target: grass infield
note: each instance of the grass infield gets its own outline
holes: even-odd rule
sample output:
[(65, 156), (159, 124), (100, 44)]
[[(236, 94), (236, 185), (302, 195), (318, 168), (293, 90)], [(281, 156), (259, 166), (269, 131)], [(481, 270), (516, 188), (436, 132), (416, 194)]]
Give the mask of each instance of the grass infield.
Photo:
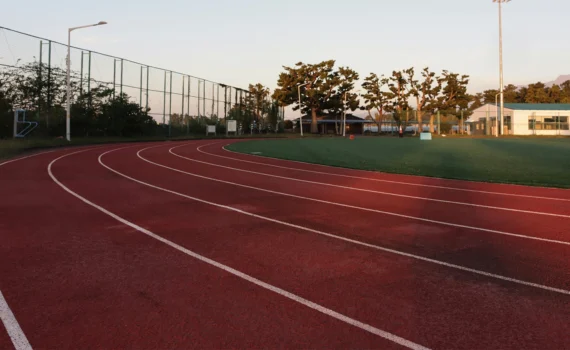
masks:
[(436, 138), (431, 141), (421, 141), (417, 138), (367, 137), (358, 137), (354, 140), (339, 138), (321, 138), (258, 140), (230, 144), (227, 149), (243, 153), (254, 153), (262, 156), (349, 168), (395, 173), (477, 181), (566, 188), (570, 188), (570, 138), (508, 138), (502, 139), (480, 138)]

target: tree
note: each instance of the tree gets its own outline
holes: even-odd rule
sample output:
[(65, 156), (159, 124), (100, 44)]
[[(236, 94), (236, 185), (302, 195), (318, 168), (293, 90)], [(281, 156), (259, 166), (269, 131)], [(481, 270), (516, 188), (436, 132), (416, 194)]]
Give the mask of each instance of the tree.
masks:
[(416, 101), (418, 128), (420, 133), (422, 130), (422, 118), (424, 109), (430, 112), (430, 132), (434, 133), (433, 117), (433, 113), (437, 107), (437, 98), (442, 88), (440, 80), (436, 76), (435, 72), (431, 72), (427, 66), (421, 73), (422, 81), (420, 82), (414, 79), (414, 69), (410, 68), (408, 71), (408, 82), (411, 88), (410, 93), (411, 96), (415, 97)]
[(251, 104), (255, 113), (255, 118), (258, 123), (263, 119), (263, 115), (267, 113), (269, 106), (267, 99), (270, 94), (270, 90), (266, 87), (259, 83), (254, 85), (250, 84), (249, 87), (249, 93), (246, 99), (251, 100)]
[[(338, 108), (339, 101), (341, 101), (339, 87), (344, 84), (350, 84), (358, 79), (358, 74), (349, 68), (344, 68), (338, 71), (334, 70), (335, 60), (329, 60), (316, 64), (307, 64), (300, 62), (293, 67), (288, 67), (284, 66), (285, 71), (280, 74), (278, 81), (278, 86), (273, 95), (274, 99), (285, 105), (290, 105), (295, 104), (292, 110), (297, 110), (301, 109), (301, 113), (311, 114), (311, 133), (318, 133), (317, 117), (319, 113), (323, 112), (330, 109)], [(301, 89), (301, 105), (299, 105), (298, 98), (298, 86), (301, 84), (308, 84)]]
[[(366, 92), (362, 95), (365, 105), (361, 107), (362, 110), (366, 110), (371, 120), (375, 121), (379, 128), (379, 132), (381, 133), (383, 116), (385, 111), (391, 111), (392, 107), (391, 101), (394, 97), (393, 93), (385, 90), (390, 80), (383, 76), (379, 77), (374, 73), (370, 73), (370, 75), (364, 79), (362, 87)], [(371, 110), (376, 110), (376, 118), (372, 117)]]
[[(485, 90), (483, 93), (483, 101), (485, 104), (490, 103), (494, 104), (496, 100), (495, 99), (496, 95), (499, 94), (499, 90), (495, 89), (491, 89), (489, 90)], [(517, 95), (517, 99), (518, 101), (518, 97)]]
[(517, 103), (518, 101), (517, 96), (517, 92), (518, 88), (514, 85), (512, 84), (508, 84), (510, 85), (505, 86), (503, 91), (504, 95), (504, 103)]
[(560, 86), (562, 90), (561, 97), (561, 103), (570, 103), (570, 80), (561, 84)]
[(354, 89), (354, 81), (358, 80), (359, 74), (347, 67), (339, 67), (337, 74), (338, 74), (338, 87), (335, 93), (331, 97), (327, 109), (330, 115), (334, 115), (337, 121), (336, 126), (336, 131), (338, 135), (340, 133), (339, 122), (339, 117), (344, 114), (347, 110), (354, 111), (359, 108), (360, 103), (358, 94), (350, 92)]
[[(402, 71), (393, 71), (388, 86), (393, 98), (393, 108), (394, 118), (398, 124), (402, 124), (402, 120), (403, 111), (409, 109), (408, 100), (410, 96), (410, 88), (408, 85), (408, 80), (410, 80), (405, 77), (410, 74), (410, 69)], [(408, 120), (408, 115), (406, 112), (406, 125)], [(411, 73), (413, 74), (413, 68)]]
[(563, 99), (562, 92), (562, 91), (559, 85), (554, 84), (552, 87), (546, 89), (549, 96), (549, 103), (561, 103), (562, 97)]
[[(438, 97), (438, 102), (437, 102), (439, 110), (442, 110), (449, 115), (454, 115), (457, 119), (461, 116), (466, 118), (472, 113), (469, 109), (469, 104), (472, 100), (472, 98), (467, 92), (467, 88), (469, 81), (469, 75), (461, 75), (444, 70), (441, 77), (437, 79), (442, 86), (442, 96)], [(463, 130), (463, 125), (461, 125), (461, 130)]]
[(549, 98), (548, 93), (546, 90), (545, 84), (541, 83), (542, 82), (538, 82), (534, 84), (529, 84), (528, 87), (524, 102), (529, 103), (549, 103)]

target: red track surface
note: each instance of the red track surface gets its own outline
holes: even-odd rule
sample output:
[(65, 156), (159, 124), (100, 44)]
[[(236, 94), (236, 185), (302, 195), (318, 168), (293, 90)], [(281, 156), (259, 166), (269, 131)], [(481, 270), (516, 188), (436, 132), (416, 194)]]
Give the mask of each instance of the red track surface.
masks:
[[(30, 345), (35, 348), (400, 348), (417, 344), (428, 348), (479, 349), (555, 349), (570, 348), (570, 217), (570, 191), (454, 181), (362, 172), (235, 154), (222, 150), (223, 143), (202, 142), (143, 144), (128, 147), (110, 146), (82, 150), (62, 150), (0, 165), (0, 289)], [(195, 257), (202, 256), (322, 307), (321, 311), (270, 290)], [(0, 330), (0, 348), (12, 348), (9, 331)], [(93, 205), (134, 224), (127, 226)], [(375, 180), (384, 180), (450, 188), (419, 186)], [(341, 313), (346, 319), (333, 318), (329, 312)], [(184, 248), (193, 251), (194, 257), (179, 251)], [(372, 328), (386, 332), (381, 337)], [(525, 196), (558, 198), (563, 201)], [(155, 237), (140, 231), (149, 230)]]

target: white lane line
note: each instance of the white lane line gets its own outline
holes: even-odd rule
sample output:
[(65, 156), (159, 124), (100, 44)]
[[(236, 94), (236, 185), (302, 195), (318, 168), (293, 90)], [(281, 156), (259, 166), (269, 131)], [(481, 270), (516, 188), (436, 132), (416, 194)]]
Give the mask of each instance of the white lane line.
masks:
[(8, 164), (26, 159), (33, 157), (50, 153), (57, 151), (55, 150), (50, 150), (52, 151), (47, 151), (34, 154), (27, 156), (21, 157), (14, 159), (10, 160), (0, 163), (0, 166), (3, 166)]
[[(220, 204), (193, 197), (157, 186), (132, 178), (113, 169), (103, 163), (100, 156), (100, 162), (104, 167), (117, 174), (133, 181), (161, 191), (173, 194), (181, 197), (236, 212), (249, 216), (283, 225), (305, 231), (340, 240), (362, 246), (411, 258), (418, 260), (427, 262), (484, 276), (523, 285), (537, 288), (566, 295), (570, 295), (570, 290), (566, 290), (508, 277), (487, 272), (466, 267), (445, 262), (408, 253), (352, 239), (290, 223), (248, 212), (233, 207)], [(155, 147), (148, 147), (137, 152), (139, 158), (155, 165), (168, 169), (193, 176), (208, 179), (207, 177), (189, 173), (146, 160), (140, 156), (141, 152)], [(210, 179), (215, 181), (226, 182), (221, 180)], [(564, 242), (559, 242), (568, 245), (570, 243)], [(291, 195), (291, 197), (305, 198)], [(268, 190), (263, 191), (272, 192)]]
[[(264, 192), (301, 199), (337, 206), (365, 211), (409, 219), (455, 227), (503, 235), (551, 243), (566, 245), (570, 245), (570, 242), (563, 241), (530, 236), (483, 228), (447, 222), (423, 218), (368, 208), (355, 206), (341, 203), (328, 201), (319, 199), (270, 190), (228, 181), (218, 179), (183, 171), (179, 169), (173, 168), (157, 163), (151, 161), (141, 156), (140, 153), (150, 148), (147, 148), (138, 152), (137, 156), (146, 162), (174, 171), (188, 175), (208, 180)], [(201, 163), (203, 161), (198, 161), (190, 158), (184, 157), (169, 151), (173, 150), (171, 148), (168, 152), (180, 158)]]
[[(275, 286), (255, 278), (242, 272), (196, 253), (186, 248), (164, 238), (125, 219), (90, 201), (68, 188), (53, 175), (52, 166), (61, 159), (71, 155), (67, 154), (54, 160), (48, 165), (48, 172), (53, 181), (57, 184), (64, 190), (78, 199), (118, 221), (189, 256), (220, 269), (260, 287), (273, 292), (335, 319), (393, 342), (408, 348), (416, 350), (427, 350), (428, 348), (388, 332), (351, 318)], [(102, 162), (102, 156), (120, 149), (116, 149), (102, 153), (99, 157), (99, 163), (106, 168), (113, 172), (130, 180), (149, 186), (150, 185), (129, 177), (109, 167)], [(211, 204), (207, 202), (199, 200), (198, 201), (209, 204)]]
[[(346, 186), (331, 184), (332, 183), (305, 180), (292, 177), (275, 175), (237, 168), (202, 161), (195, 159), (185, 158), (192, 161), (237, 171), (276, 178), (285, 180), (301, 182), (317, 185), (321, 185), (355, 191), (364, 192), (396, 197), (434, 202), (449, 204), (463, 205), (471, 207), (508, 211), (527, 214), (549, 216), (570, 219), (570, 215), (548, 213), (537, 211), (516, 209), (471, 203), (451, 201), (433, 198), (412, 196), (390, 192), (378, 191), (361, 188)], [(202, 151), (201, 148), (212, 144), (196, 147), (197, 151), (204, 154), (218, 157), (217, 155)], [(173, 152), (169, 152), (177, 156), (181, 156)], [(180, 146), (175, 147), (176, 148), (180, 148)]]
[[(527, 214), (547, 216), (557, 217), (569, 219), (570, 215), (558, 214), (525, 210), (484, 205), (462, 202), (443, 200), (425, 197), (421, 197), (399, 194), (388, 192), (365, 189), (320, 182), (288, 177), (253, 171), (216, 164), (180, 156), (174, 152), (170, 151), (174, 155), (196, 162), (237, 171), (270, 177), (299, 182), (332, 187), (350, 190), (377, 194), (397, 197), (410, 199), (436, 202), (448, 204), (461, 205), (481, 208), (514, 212)], [(201, 148), (209, 145), (204, 145), (197, 148), (198, 152), (208, 155), (212, 155), (212, 154), (202, 151)], [(173, 148), (173, 149), (182, 147), (183, 146), (178, 146)]]
[[(206, 152), (202, 152), (213, 156), (251, 164), (257, 164), (272, 167), (297, 171), (317, 174), (357, 179), (361, 180), (396, 184), (440, 189), (478, 193), (493, 195), (507, 196), (527, 198), (570, 202), (570, 199), (549, 197), (526, 195), (498, 192), (467, 189), (455, 187), (431, 185), (398, 181), (380, 179), (340, 174), (303, 169), (286, 166), (282, 166), (260, 162), (250, 161), (233, 157), (228, 157)], [(339, 170), (343, 168), (324, 165), (320, 164), (303, 162), (249, 154), (251, 156), (266, 159), (272, 159), (277, 161), (297, 163), (307, 165), (323, 167)], [(225, 146), (221, 148), (228, 153), (247, 156), (248, 154), (241, 153), (229, 150)], [(374, 174), (382, 174), (378, 172), (371, 171), (350, 169), (346, 168), (346, 170), (368, 172)], [(433, 176), (428, 179), (436, 179), (450, 181), (452, 179), (437, 178)], [(490, 183), (474, 182), (486, 185), (493, 185), (491, 184), (501, 185), (500, 183)], [(523, 185), (509, 184), (503, 184), (503, 185), (524, 187)], [(540, 187), (536, 187), (552, 190), (554, 188)], [(555, 189), (562, 191), (569, 191), (564, 189)], [(412, 175), (402, 174), (406, 176), (414, 176)], [(467, 180), (464, 182), (473, 182)]]
[(32, 348), (29, 342), (17, 321), (13, 313), (9, 307), (1, 291), (0, 292), (0, 317), (14, 346), (15, 350), (31, 350)]

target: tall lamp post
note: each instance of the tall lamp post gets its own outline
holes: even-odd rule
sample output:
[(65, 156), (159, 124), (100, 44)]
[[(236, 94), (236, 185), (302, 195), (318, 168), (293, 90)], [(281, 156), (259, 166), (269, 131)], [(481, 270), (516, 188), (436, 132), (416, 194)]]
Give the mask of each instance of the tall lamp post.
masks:
[(67, 141), (70, 141), (70, 118), (71, 96), (70, 70), (70, 50), (71, 32), (79, 29), (97, 26), (106, 25), (108, 22), (101, 21), (96, 24), (82, 26), (70, 28), (68, 30), (68, 36), (67, 59), (67, 95), (66, 118), (66, 137)]
[(298, 93), (299, 107), (299, 111), (300, 119), (299, 117), (300, 127), (300, 135), (303, 136), (303, 132), (302, 117), (301, 98), (301, 87), (311, 84), (309, 83), (306, 83), (298, 85)]
[(504, 122), (504, 91), (503, 68), (503, 46), (502, 41), (503, 43), (502, 36), (502, 3), (506, 3), (512, 0), (493, 0), (494, 3), (498, 3), (499, 13), (499, 59), (500, 81), (500, 119), (501, 117), (500, 131), (501, 135), (503, 134)]
[(495, 95), (496, 109), (497, 109), (496, 113), (495, 128), (496, 129), (495, 136), (498, 137), (499, 133), (498, 125), (499, 111), (499, 106), (497, 100), (499, 95), (501, 95), (501, 93)]

